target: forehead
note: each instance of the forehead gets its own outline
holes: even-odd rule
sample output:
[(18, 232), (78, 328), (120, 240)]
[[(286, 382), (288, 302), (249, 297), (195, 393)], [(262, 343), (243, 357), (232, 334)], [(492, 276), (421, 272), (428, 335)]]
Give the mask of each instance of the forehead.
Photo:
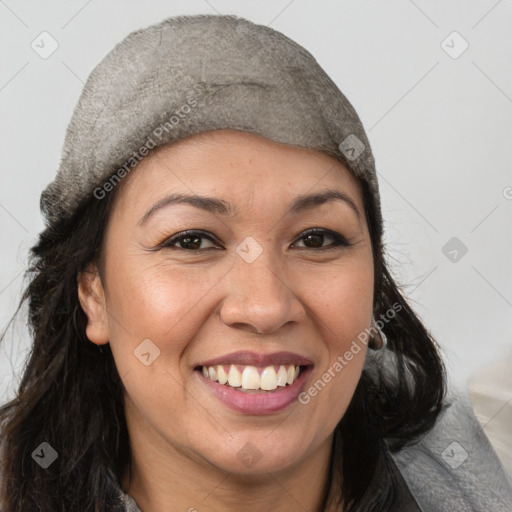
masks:
[(361, 191), (359, 181), (340, 161), (320, 151), (281, 144), (250, 133), (232, 130), (217, 130), (191, 136), (169, 145), (158, 148), (151, 153), (122, 181), (116, 202), (127, 203), (132, 207), (157, 199), (166, 193), (177, 191), (194, 194), (214, 194), (230, 201), (263, 202), (268, 206), (292, 196), (334, 187), (351, 196), (358, 206), (362, 207)]

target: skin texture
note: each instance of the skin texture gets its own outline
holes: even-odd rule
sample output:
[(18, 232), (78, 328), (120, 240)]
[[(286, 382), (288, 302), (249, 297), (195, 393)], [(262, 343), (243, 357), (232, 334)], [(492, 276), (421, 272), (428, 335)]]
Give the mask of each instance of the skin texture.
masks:
[[(133, 457), (132, 474), (124, 474), (123, 487), (145, 512), (198, 511), (320, 510), (322, 495), (326, 488), (333, 429), (345, 413), (361, 374), (366, 352), (365, 346), (306, 406), (297, 401), (279, 413), (261, 415), (236, 413), (214, 396), (195, 369), (203, 361), (242, 349), (264, 354), (290, 350), (310, 359), (314, 365), (306, 389), (323, 375), (371, 322), (374, 278), (372, 251), (359, 184), (345, 166), (328, 155), (316, 151), (284, 145), (247, 133), (229, 129), (196, 135), (153, 152), (120, 183), (109, 220), (100, 263), (79, 276), (79, 298), (88, 318), (87, 337), (97, 345), (109, 343), (125, 389), (125, 411)], [(185, 204), (163, 207), (138, 224), (146, 212), (163, 197), (178, 192), (214, 196), (232, 204), (239, 212), (229, 216), (204, 211)], [(344, 202), (330, 201), (297, 214), (287, 214), (290, 203), (299, 195), (319, 192), (333, 188), (352, 198), (360, 217)], [(214, 241), (203, 236), (199, 249), (184, 249), (183, 239), (172, 247), (158, 247), (165, 241), (185, 229), (201, 230)], [(324, 228), (340, 234), (352, 245), (326, 249), (335, 241), (327, 234), (315, 242), (302, 233), (311, 228)], [(133, 353), (144, 339), (149, 339), (160, 349), (160, 355), (147, 367)], [(238, 255), (236, 248), (249, 235), (262, 247), (262, 253), (250, 264)], [(236, 455), (250, 441), (261, 455), (257, 462), (247, 466)]]

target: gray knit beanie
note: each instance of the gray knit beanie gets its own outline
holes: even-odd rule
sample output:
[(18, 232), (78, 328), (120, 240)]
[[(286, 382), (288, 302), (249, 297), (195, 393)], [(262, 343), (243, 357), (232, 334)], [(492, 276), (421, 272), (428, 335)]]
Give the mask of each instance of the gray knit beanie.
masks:
[(196, 15), (174, 17), (130, 34), (99, 63), (89, 76), (68, 127), (58, 174), (41, 195), (41, 208), (48, 226), (73, 214), (93, 194), (100, 200), (154, 148), (196, 133), (219, 129), (232, 129), (250, 132), (281, 143), (324, 151), (344, 163), (355, 175), (368, 184), (380, 234), (382, 227), (380, 200), (374, 160), (364, 128), (354, 108), (309, 52), (279, 32), (236, 16)]

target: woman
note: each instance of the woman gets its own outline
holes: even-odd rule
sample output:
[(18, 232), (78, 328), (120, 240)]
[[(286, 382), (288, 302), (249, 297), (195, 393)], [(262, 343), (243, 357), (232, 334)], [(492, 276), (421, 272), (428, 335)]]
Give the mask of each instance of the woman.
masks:
[[(41, 203), (47, 226), (33, 250), (31, 281), (23, 299), (28, 301), (35, 344), (16, 399), (2, 408), (2, 511), (188, 511), (273, 510), (344, 511), (507, 510), (512, 490), (501, 465), (466, 404), (446, 395), (445, 375), (437, 344), (404, 299), (388, 270), (383, 255), (380, 200), (373, 156), (363, 127), (353, 107), (307, 51), (278, 32), (233, 16), (176, 17), (129, 35), (92, 72), (70, 123), (58, 175), (42, 194)], [(475, 483), (475, 467), (483, 472)]]

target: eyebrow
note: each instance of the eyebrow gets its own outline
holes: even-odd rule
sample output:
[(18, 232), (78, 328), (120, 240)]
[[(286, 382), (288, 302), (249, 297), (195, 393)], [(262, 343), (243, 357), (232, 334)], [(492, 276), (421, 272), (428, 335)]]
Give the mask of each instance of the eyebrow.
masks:
[[(171, 205), (180, 204), (187, 204), (199, 209), (212, 213), (228, 216), (236, 215), (237, 211), (231, 204), (221, 199), (211, 197), (178, 193), (166, 196), (153, 205), (143, 216), (139, 221), (139, 225), (145, 223), (154, 213), (163, 208)], [(339, 201), (349, 206), (360, 221), (360, 213), (356, 205), (352, 199), (344, 193), (340, 191), (332, 189), (318, 193), (301, 195), (295, 198), (287, 213), (290, 214), (298, 214), (331, 201)]]

